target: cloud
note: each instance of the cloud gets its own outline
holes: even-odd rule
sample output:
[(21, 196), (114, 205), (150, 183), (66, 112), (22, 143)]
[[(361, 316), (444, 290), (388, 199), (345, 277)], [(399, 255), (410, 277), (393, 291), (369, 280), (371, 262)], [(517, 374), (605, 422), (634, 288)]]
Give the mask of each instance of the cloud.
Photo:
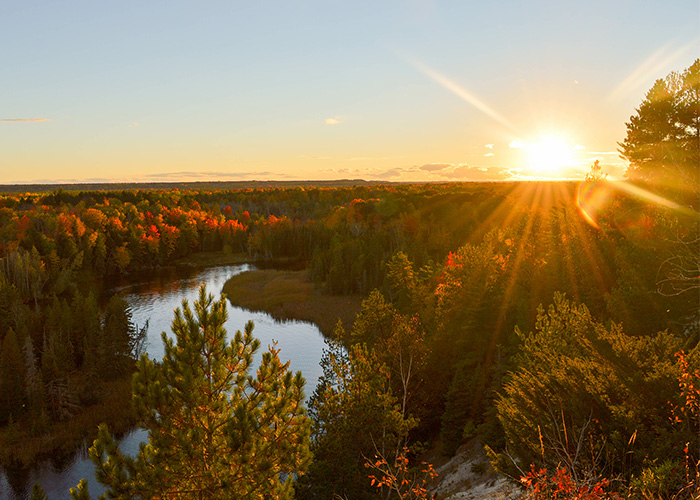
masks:
[(328, 156), (314, 156), (304, 155), (300, 155), (299, 158), (309, 160), (332, 160), (333, 158), (334, 157)]
[(379, 161), (393, 159), (392, 157), (349, 157), (351, 158), (347, 158), (347, 160), (352, 161)]
[(324, 172), (337, 173), (343, 174), (353, 172), (357, 172), (357, 170), (352, 170), (348, 168), (327, 168), (325, 169), (319, 169), (320, 172)]
[(405, 170), (400, 168), (394, 168), (387, 171), (377, 174), (374, 175), (374, 177), (382, 179), (387, 179), (397, 177), (399, 177), (405, 173)]
[(483, 155), (486, 157), (491, 157), (495, 156), (494, 153), (487, 153)]
[[(431, 172), (440, 177), (453, 180), (474, 181), (495, 181), (510, 180), (517, 176), (518, 173), (507, 167), (494, 167), (472, 166), (465, 164), (437, 163), (433, 164), (429, 164), (418, 167), (421, 170)], [(489, 153), (486, 155), (493, 155), (493, 153)]]
[(45, 122), (51, 121), (51, 119), (45, 118), (17, 118), (15, 119), (0, 119), (0, 122), (30, 122), (34, 123)]
[(353, 162), (372, 161), (374, 162), (379, 161), (396, 159), (392, 157), (343, 157), (323, 156), (298, 155), (298, 158), (310, 160), (336, 160), (339, 162), (349, 161)]
[(211, 180), (216, 180), (248, 178), (253, 178), (292, 177), (288, 175), (276, 173), (269, 171), (243, 172), (226, 172), (204, 171), (197, 172), (193, 171), (181, 171), (179, 172), (169, 172), (150, 174), (146, 174), (142, 177), (152, 180), (159, 179), (182, 180), (196, 180), (200, 179)]
[(327, 118), (326, 117), (325, 122), (327, 125), (335, 125), (341, 123), (339, 119), (337, 118)]
[(494, 148), (494, 144), (490, 143), (491, 144), (485, 144), (484, 147), (488, 149), (492, 149)]
[(526, 146), (524, 142), (519, 140), (513, 140), (509, 145), (510, 148), (515, 149), (522, 149)]
[(420, 170), (422, 170), (431, 172), (443, 170), (448, 168), (452, 166), (452, 164), (446, 163), (437, 163), (435, 164), (427, 164), (419, 167)]
[(37, 184), (43, 185), (64, 184), (99, 184), (119, 182), (128, 182), (121, 179), (96, 177), (94, 178), (62, 178), (58, 179), (54, 178), (44, 178), (34, 179), (30, 181), (24, 181), (12, 182), (12, 184), (26, 185)]
[(200, 172), (186, 171), (168, 172), (138, 175), (127, 175), (123, 177), (99, 177), (48, 179), (44, 178), (27, 181), (13, 182), (13, 184), (92, 184), (121, 183), (196, 182), (259, 181), (276, 180), (297, 179), (295, 176), (278, 172), (264, 171), (238, 172), (222, 172), (206, 171)]
[(572, 149), (576, 151), (583, 150), (587, 149), (586, 148), (585, 146), (577, 144)]
[(139, 123), (138, 122), (134, 122), (128, 125), (129, 128), (134, 128), (139, 126)]
[(491, 181), (506, 180), (513, 177), (511, 170), (505, 167), (475, 167), (467, 165), (460, 165), (448, 171), (439, 173), (442, 176), (451, 179), (459, 180), (482, 181)]

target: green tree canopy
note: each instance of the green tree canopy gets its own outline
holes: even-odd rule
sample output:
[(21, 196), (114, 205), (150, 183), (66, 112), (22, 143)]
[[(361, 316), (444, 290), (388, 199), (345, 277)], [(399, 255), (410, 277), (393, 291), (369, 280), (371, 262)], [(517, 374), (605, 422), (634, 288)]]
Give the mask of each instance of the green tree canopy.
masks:
[(4, 337), (1, 344), (0, 355), (0, 423), (5, 423), (10, 416), (15, 418), (19, 416), (26, 401), (25, 394), (25, 368), (22, 356), (15, 332), (11, 328)]
[(670, 426), (671, 406), (668, 402), (678, 400), (677, 379), (678, 372), (672, 356), (680, 346), (679, 339), (665, 332), (643, 337), (631, 337), (624, 334), (620, 325), (612, 323), (608, 327), (595, 320), (585, 306), (569, 302), (563, 295), (555, 294), (553, 303), (546, 311), (540, 306), (534, 333), (523, 334), (518, 330), (522, 343), (518, 357), (519, 368), (511, 373), (497, 401), (498, 416), (505, 432), (510, 452), (525, 469), (531, 464), (548, 467), (566, 466), (576, 481), (592, 479), (604, 471), (607, 477), (638, 472), (647, 457), (667, 456), (681, 461), (679, 443), (692, 442), (697, 439), (684, 429)]
[(630, 162), (626, 175), (631, 180), (639, 180), (653, 185), (662, 190), (682, 190), (687, 192), (687, 199), (696, 208), (700, 186), (700, 59), (697, 60), (683, 72), (672, 72), (666, 78), (657, 80), (648, 92), (640, 106), (627, 124), (627, 135), (623, 142), (619, 143), (621, 155)]
[(395, 457), (404, 445), (407, 434), (416, 424), (415, 420), (404, 416), (398, 401), (391, 391), (389, 370), (364, 343), (352, 344), (347, 351), (337, 339), (345, 336), (339, 323), (335, 333), (336, 340), (328, 340), (321, 363), (323, 374), (309, 404), (314, 427), (314, 439), (312, 444), (314, 460), (306, 480), (306, 488), (302, 488), (300, 492), (303, 498), (347, 498), (358, 500), (376, 497), (376, 491), (371, 485), (365, 462), (377, 454), (387, 457)]
[[(309, 447), (310, 421), (302, 404), (304, 381), (299, 371), (294, 376), (278, 358), (278, 350), (273, 347), (263, 354), (256, 378), (248, 373), (260, 343), (252, 335), (253, 323), (247, 322), (243, 335), (239, 330), (230, 344), (226, 340), (226, 331), (223, 326), (227, 318), (225, 299), (216, 301), (201, 287), (193, 312), (186, 301), (176, 312), (172, 325), (175, 341), (162, 334), (166, 354), (160, 364), (142, 355), (133, 382), (133, 403), (143, 427), (149, 431), (149, 443), (142, 443), (136, 458), (125, 456), (118, 449), (106, 426), (101, 426), (98, 438), (90, 449), (90, 457), (95, 464), (97, 480), (105, 486), (107, 498), (122, 499), (158, 498), (255, 499), (266, 498), (283, 499), (292, 498), (292, 479), (306, 470), (311, 458)], [(89, 498), (86, 480), (70, 491), (74, 500)]]

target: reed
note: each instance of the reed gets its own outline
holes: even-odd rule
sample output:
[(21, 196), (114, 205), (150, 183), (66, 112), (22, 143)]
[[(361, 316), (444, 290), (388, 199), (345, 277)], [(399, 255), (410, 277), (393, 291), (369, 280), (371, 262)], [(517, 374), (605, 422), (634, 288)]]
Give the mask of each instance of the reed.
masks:
[(233, 253), (221, 251), (219, 252), (201, 252), (195, 253), (183, 258), (177, 260), (172, 264), (177, 267), (205, 267), (242, 264), (250, 262), (250, 258), (245, 253)]
[(326, 295), (315, 289), (313, 284), (307, 280), (306, 271), (297, 271), (265, 269), (245, 272), (234, 276), (228, 280), (223, 289), (232, 304), (253, 311), (264, 311), (279, 320), (295, 320), (308, 321), (315, 324), (325, 336), (331, 335), (339, 318), (347, 329), (351, 326), (360, 310), (362, 299), (361, 295), (342, 296)]

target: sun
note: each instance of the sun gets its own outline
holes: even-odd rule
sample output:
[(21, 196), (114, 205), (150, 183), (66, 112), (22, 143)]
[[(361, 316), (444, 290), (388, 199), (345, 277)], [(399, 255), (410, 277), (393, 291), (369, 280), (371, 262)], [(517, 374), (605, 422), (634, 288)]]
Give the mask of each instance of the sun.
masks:
[(574, 158), (573, 149), (564, 138), (554, 135), (547, 135), (533, 142), (529, 142), (524, 145), (527, 152), (527, 165), (530, 170), (537, 173), (548, 176), (555, 176), (563, 174), (564, 171), (574, 163)]

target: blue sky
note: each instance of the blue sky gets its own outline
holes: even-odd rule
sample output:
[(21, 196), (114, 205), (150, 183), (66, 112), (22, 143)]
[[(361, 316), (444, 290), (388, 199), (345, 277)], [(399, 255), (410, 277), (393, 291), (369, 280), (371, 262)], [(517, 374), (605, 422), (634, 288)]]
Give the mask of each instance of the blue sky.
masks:
[(3, 2), (0, 33), (0, 183), (45, 182), (354, 178), (419, 181), (581, 177), (596, 158), (613, 177), (620, 177), (625, 169), (615, 150), (625, 135), (625, 123), (655, 79), (688, 66), (700, 55), (700, 6), (697, 1), (655, 2), (636, 1), (546, 2), (447, 2), (446, 1), (160, 2)]

